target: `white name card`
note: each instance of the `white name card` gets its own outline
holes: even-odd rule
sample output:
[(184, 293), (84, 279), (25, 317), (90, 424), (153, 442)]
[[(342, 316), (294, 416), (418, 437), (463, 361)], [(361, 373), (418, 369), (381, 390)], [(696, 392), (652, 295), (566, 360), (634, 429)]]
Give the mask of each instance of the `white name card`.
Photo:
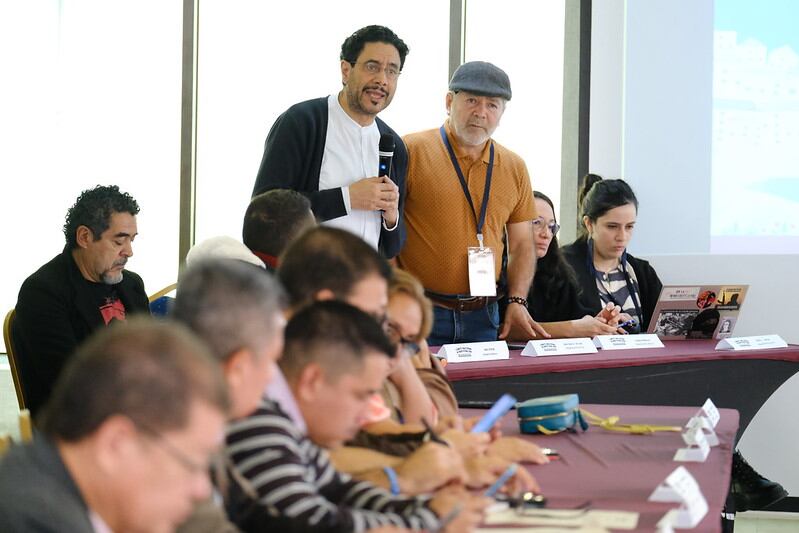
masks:
[(772, 335), (755, 336), (739, 337), (732, 337), (721, 340), (716, 346), (714, 350), (729, 350), (738, 351), (755, 350), (775, 348), (783, 348), (787, 347), (787, 343), (778, 335)]
[(675, 533), (674, 526), (672, 522), (674, 519), (673, 515), (675, 514), (675, 511), (670, 511), (665, 515), (661, 519), (656, 525), (656, 533)]
[(708, 512), (708, 505), (695, 479), (685, 467), (680, 466), (671, 473), (655, 490), (649, 497), (649, 501), (662, 502), (679, 502), (683, 505), (678, 509), (669, 511), (662, 521), (664, 525), (658, 524), (660, 529), (667, 525), (679, 528), (694, 528)]
[(704, 462), (709, 454), (710, 446), (701, 427), (693, 427), (685, 431), (682, 435), (684, 442), (689, 446), (678, 449), (674, 456), (674, 460), (680, 462)]
[(633, 334), (629, 335), (599, 335), (594, 337), (593, 341), (596, 347), (606, 350), (640, 349), (645, 348), (663, 348), (664, 346), (661, 340), (654, 334)]
[(695, 416), (690, 419), (686, 425), (686, 429), (697, 429), (703, 433), (708, 443), (711, 447), (720, 444), (711, 422), (706, 416)]
[(460, 343), (456, 344), (445, 344), (440, 349), (437, 356), (446, 358), (448, 364), (467, 362), (485, 361), (509, 359), (509, 350), (506, 341), (490, 341), (488, 342)]
[(720, 414), (717, 408), (710, 398), (708, 398), (701, 408), (712, 425), (712, 429), (716, 427), (720, 419)]
[(538, 356), (571, 355), (578, 354), (597, 353), (597, 349), (590, 338), (575, 338), (571, 339), (529, 340), (521, 353), (522, 356), (529, 356), (533, 357)]

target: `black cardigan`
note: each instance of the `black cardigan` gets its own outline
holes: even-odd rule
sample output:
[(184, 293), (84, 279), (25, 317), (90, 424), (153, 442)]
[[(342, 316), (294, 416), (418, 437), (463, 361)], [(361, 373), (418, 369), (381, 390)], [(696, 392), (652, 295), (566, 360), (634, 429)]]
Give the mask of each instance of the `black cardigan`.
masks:
[[(319, 221), (325, 221), (347, 215), (341, 188), (319, 191), (319, 181), (328, 124), (328, 97), (323, 97), (295, 104), (277, 118), (267, 137), (264, 152), (253, 190), (253, 196), (272, 189), (291, 189), (305, 194), (311, 202), (313, 212)], [(381, 134), (389, 133), (394, 137), (395, 147), (390, 177), (397, 184), (400, 194), (398, 227), (393, 231), (388, 231), (381, 226), (379, 248), (384, 257), (391, 258), (398, 254), (405, 240), (405, 232), (403, 212), (408, 155), (401, 137), (377, 117), (377, 127)]]
[[(95, 330), (106, 325), (93, 297), (82, 290), (84, 280), (69, 249), (65, 248), (63, 252), (47, 263), (24, 281), (19, 293), (12, 333), (28, 408), (34, 417), (50, 395), (53, 387), (65, 364), (77, 346)], [(122, 281), (115, 286), (119, 298), (125, 307), (127, 317), (136, 313), (149, 313), (149, 302), (141, 277), (124, 269)]]
[[(587, 240), (578, 240), (573, 243), (562, 248), (565, 259), (571, 265), (577, 276), (578, 284), (581, 290), (580, 301), (583, 306), (590, 310), (593, 315), (599, 312), (603, 306), (599, 297), (595, 279), (589, 267), (589, 262)], [(638, 283), (640, 300), (643, 316), (642, 333), (647, 330), (662, 287), (662, 283), (653, 267), (645, 260), (636, 258), (628, 253), (627, 258), (630, 265), (633, 269)]]
[(564, 283), (562, 289), (556, 299), (547, 299), (547, 289), (541, 282), (537, 283), (539, 277), (535, 276), (528, 295), (528, 309), (532, 318), (539, 322), (556, 322), (580, 319), (586, 315), (596, 315), (591, 310), (584, 307), (580, 301), (578, 288), (572, 283)]

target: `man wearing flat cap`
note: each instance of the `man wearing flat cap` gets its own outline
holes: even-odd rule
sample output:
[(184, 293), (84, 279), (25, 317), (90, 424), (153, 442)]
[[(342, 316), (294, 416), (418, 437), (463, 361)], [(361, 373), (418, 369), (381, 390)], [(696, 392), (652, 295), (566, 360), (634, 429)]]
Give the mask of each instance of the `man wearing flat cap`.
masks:
[[(490, 341), (505, 338), (513, 327), (515, 336), (537, 337), (548, 336), (528, 314), (526, 300), (535, 267), (532, 226), (536, 214), (530, 179), (524, 161), (519, 156), (491, 139), (512, 95), (509, 78), (505, 72), (491, 63), (475, 61), (460, 65), (451, 79), (445, 102), (449, 117), (441, 127), (409, 135), (404, 138), (409, 155), (404, 213), (407, 231), (407, 241), (398, 258), (399, 265), (420, 279), (434, 305), (434, 327), (427, 343), (435, 345), (457, 342)], [(499, 319), (497, 283), (501, 273), (506, 231), (508, 248), (507, 289), (508, 305), (504, 322), (500, 327)]]

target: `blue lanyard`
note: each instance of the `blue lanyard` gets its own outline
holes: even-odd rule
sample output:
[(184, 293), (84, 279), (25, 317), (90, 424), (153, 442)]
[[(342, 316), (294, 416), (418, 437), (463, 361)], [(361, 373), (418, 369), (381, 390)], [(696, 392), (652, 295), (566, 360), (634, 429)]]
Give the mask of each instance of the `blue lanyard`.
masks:
[(494, 146), (492, 141), (490, 145), (490, 154), (488, 166), (486, 172), (485, 186), (479, 218), (477, 216), (468, 186), (452, 147), (447, 137), (444, 126), (440, 126), (440, 134), (449, 154), (453, 166), (458, 176), (463, 191), (474, 215), (477, 232), (477, 237), (480, 247), (483, 248), (483, 239), (482, 230), (485, 222), (486, 214), (490, 191), (494, 160)]
[[(643, 316), (635, 288), (627, 271), (627, 253), (625, 249), (620, 261), (621, 270), (625, 278), (625, 283), (632, 300), (639, 323), (640, 328), (643, 324)], [(593, 239), (589, 238), (587, 241), (588, 251), (587, 258), (589, 268), (595, 283), (599, 277), (593, 261)], [(620, 304), (616, 302), (609, 289), (608, 294), (611, 301), (614, 305), (622, 306), (624, 302)]]

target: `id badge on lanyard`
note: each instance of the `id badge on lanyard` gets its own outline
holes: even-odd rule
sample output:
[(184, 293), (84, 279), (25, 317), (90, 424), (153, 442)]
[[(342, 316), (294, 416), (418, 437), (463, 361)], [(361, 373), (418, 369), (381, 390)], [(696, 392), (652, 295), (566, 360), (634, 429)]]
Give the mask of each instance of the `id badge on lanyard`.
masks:
[(470, 296), (496, 296), (496, 274), (494, 256), (494, 251), (489, 247), (484, 246), (482, 230), (485, 222), (490, 190), (494, 158), (494, 147), (492, 142), (490, 146), (490, 153), (489, 162), (486, 173), (485, 187), (479, 217), (476, 211), (465, 179), (454, 152), (448, 140), (444, 126), (441, 126), (440, 131), (441, 136), (450, 156), (451, 161), (460, 181), (462, 189), (475, 217), (478, 245), (477, 247), (467, 247), (467, 254)]
[(478, 235), (480, 246), (467, 248), (469, 283), (471, 296), (496, 296), (496, 282), (494, 253), (491, 248), (482, 246), (482, 235)]

